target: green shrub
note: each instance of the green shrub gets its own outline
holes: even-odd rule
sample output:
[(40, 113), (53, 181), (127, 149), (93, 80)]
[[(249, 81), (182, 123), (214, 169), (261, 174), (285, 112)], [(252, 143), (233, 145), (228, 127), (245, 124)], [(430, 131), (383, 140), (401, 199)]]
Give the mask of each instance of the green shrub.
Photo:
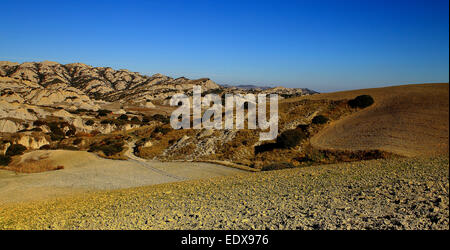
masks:
[(354, 99), (348, 101), (349, 106), (353, 108), (365, 108), (372, 105), (374, 103), (374, 99), (369, 95), (361, 95), (359, 96), (358, 96)]
[(77, 138), (73, 141), (73, 145), (79, 145), (82, 141), (82, 139), (81, 138)]
[(264, 144), (255, 146), (254, 149), (254, 153), (255, 155), (258, 154), (269, 151), (273, 151), (274, 149), (279, 148), (279, 144), (277, 143), (266, 143)]
[(138, 117), (134, 116), (135, 117), (132, 117), (131, 121), (135, 123), (140, 123), (141, 122)]
[(33, 122), (33, 126), (38, 127), (43, 125), (47, 125), (47, 122), (41, 120), (37, 120)]
[(118, 119), (123, 120), (128, 120), (128, 116), (125, 114), (123, 114), (119, 116)]
[(104, 120), (103, 120), (99, 123), (104, 124), (112, 124), (113, 123), (112, 120), (106, 119)]
[(109, 110), (103, 110), (101, 109), (97, 111), (98, 116), (106, 116), (112, 112)]
[(71, 137), (69, 136), (74, 136), (76, 132), (75, 130), (71, 129), (69, 129), (65, 134), (65, 135)]
[(316, 116), (312, 119), (312, 123), (314, 124), (318, 124), (318, 125), (327, 123), (329, 119), (326, 117), (322, 115), (318, 115)]
[(18, 144), (13, 144), (9, 146), (5, 154), (5, 156), (9, 156), (10, 157), (15, 155), (19, 155), (23, 154), (23, 152), (27, 149), (24, 145)]
[(51, 148), (52, 147), (48, 144), (42, 146), (38, 149), (43, 150), (50, 150)]
[(120, 139), (114, 138), (108, 138), (106, 140), (91, 144), (89, 150), (87, 151), (92, 152), (96, 152), (101, 151), (107, 156), (111, 156), (118, 153), (122, 151), (123, 149), (124, 142), (119, 138)]
[(295, 168), (295, 166), (290, 163), (286, 162), (282, 162), (278, 163), (274, 163), (267, 165), (264, 166), (260, 169), (263, 171), (278, 170), (291, 168)]
[(92, 126), (94, 123), (95, 122), (91, 119), (87, 120), (85, 123), (85, 125), (90, 126)]
[(156, 114), (152, 116), (153, 121), (154, 120), (159, 121), (166, 124), (166, 123), (170, 123), (170, 118), (166, 116), (160, 114)]
[(142, 123), (149, 123), (150, 122), (150, 118), (145, 116), (144, 118), (143, 116)]
[(56, 129), (52, 129), (50, 135), (52, 141), (57, 141), (61, 140), (65, 138), (65, 133), (59, 128), (54, 128)]
[(171, 131), (171, 128), (165, 127), (158, 126), (160, 127), (156, 127), (153, 132), (153, 134), (158, 133), (162, 133), (164, 135)]
[(286, 148), (291, 148), (297, 146), (303, 140), (307, 139), (307, 136), (305, 132), (300, 129), (293, 129), (291, 130), (287, 130), (282, 133), (278, 136), (276, 140), (279, 147)]
[(11, 161), (11, 157), (9, 156), (5, 156), (7, 155), (0, 154), (0, 166), (7, 166)]

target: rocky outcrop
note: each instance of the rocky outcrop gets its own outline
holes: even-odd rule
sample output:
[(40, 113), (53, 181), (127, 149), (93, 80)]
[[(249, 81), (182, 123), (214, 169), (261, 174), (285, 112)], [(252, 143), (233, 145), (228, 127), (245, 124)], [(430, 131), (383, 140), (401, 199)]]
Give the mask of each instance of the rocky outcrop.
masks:
[[(39, 63), (29, 62), (20, 64), (8, 62), (0, 62), (0, 90), (11, 90), (11, 96), (6, 96), (1, 98), (12, 100), (16, 99), (20, 102), (22, 98), (29, 103), (39, 105), (54, 105), (60, 103), (74, 103), (76, 107), (95, 109), (95, 104), (89, 99), (100, 99), (108, 101), (118, 101), (147, 102), (155, 100), (162, 100), (180, 91), (191, 90), (193, 85), (200, 85), (206, 90), (220, 88), (217, 84), (207, 78), (192, 80), (182, 77), (176, 79), (160, 74), (148, 76), (122, 69), (117, 71), (109, 67), (94, 67), (81, 63), (63, 64), (45, 61)], [(28, 92), (25, 97), (23, 92)]]
[(19, 122), (15, 122), (11, 120), (7, 119), (1, 119), (0, 122), (0, 132), (13, 133), (14, 133), (24, 128), (24, 126), (23, 124)]
[(29, 149), (38, 149), (43, 146), (46, 145), (50, 144), (50, 141), (43, 135), (39, 135), (28, 133), (21, 133), (14, 141), (13, 140), (14, 144), (19, 144), (23, 145)]

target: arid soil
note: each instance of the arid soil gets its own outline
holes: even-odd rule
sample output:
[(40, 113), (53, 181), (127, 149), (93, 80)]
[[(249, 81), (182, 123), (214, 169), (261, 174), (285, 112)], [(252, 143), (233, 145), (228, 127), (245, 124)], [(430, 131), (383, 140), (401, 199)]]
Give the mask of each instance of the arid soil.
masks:
[(253, 229), (449, 229), (449, 157), (411, 158), (367, 161), (356, 163), (349, 163), (245, 174), (240, 175), (157, 185), (128, 189), (77, 195), (70, 198), (4, 205), (0, 207), (0, 229)]
[(5, 170), (0, 170), (0, 204), (14, 202), (35, 200), (52, 197), (57, 197), (77, 193), (101, 190), (108, 190), (173, 182), (238, 174), (244, 171), (219, 165), (207, 163), (181, 162), (167, 162), (149, 161), (133, 156), (129, 151), (125, 154), (131, 158), (127, 160), (113, 160), (101, 158), (92, 153), (81, 151), (53, 150), (36, 150), (21, 156), (21, 160), (45, 157), (47, 161), (56, 166), (64, 166), (64, 169), (39, 173), (23, 174)]
[(344, 150), (364, 150), (377, 149), (405, 156), (427, 156), (443, 154), (448, 154), (449, 118), (449, 84), (419, 84), (417, 85), (410, 85), (329, 93), (299, 98), (318, 99), (351, 99), (359, 95), (368, 94), (374, 98), (375, 104), (367, 108), (331, 123), (311, 139), (311, 144), (318, 148)]

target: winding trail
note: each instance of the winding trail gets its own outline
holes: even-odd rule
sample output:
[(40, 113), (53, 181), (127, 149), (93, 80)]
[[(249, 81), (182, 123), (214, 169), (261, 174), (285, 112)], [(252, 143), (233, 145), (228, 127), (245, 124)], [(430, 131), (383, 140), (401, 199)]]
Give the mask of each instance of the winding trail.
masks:
[(129, 161), (134, 162), (138, 164), (159, 174), (164, 175), (170, 178), (172, 178), (176, 181), (183, 181), (188, 179), (172, 174), (171, 174), (163, 170), (153, 167), (152, 164), (154, 165), (158, 163), (158, 162), (153, 161), (153, 162), (149, 160), (141, 158), (137, 156), (133, 153), (135, 146), (135, 141), (130, 141), (127, 146), (128, 148), (125, 153), (125, 156), (129, 158)]

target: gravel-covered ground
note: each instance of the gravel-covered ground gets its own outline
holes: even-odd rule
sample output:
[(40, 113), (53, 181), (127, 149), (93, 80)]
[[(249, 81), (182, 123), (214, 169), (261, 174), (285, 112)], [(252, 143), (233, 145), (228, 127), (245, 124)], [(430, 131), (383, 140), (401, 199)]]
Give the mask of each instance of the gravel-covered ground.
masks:
[(25, 229), (445, 229), (449, 230), (449, 157), (437, 157), (370, 161), (256, 173), (240, 174), (236, 176), (220, 177), (207, 180), (199, 180), (120, 190), (92, 193), (54, 200), (5, 205), (0, 208), (0, 228)]

